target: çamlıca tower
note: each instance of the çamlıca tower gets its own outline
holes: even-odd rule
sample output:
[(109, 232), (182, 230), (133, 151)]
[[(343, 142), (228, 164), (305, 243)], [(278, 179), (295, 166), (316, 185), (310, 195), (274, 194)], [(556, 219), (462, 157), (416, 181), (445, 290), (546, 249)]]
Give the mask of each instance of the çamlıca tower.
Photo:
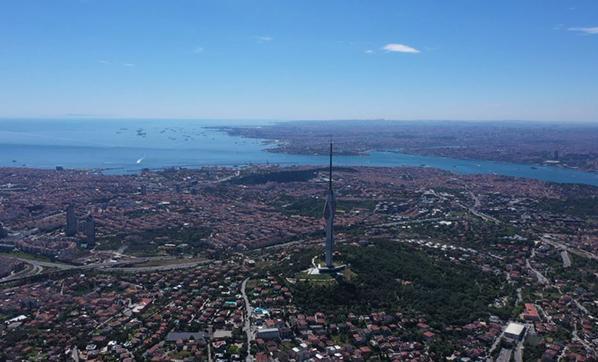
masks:
[(329, 176), (329, 184), (327, 196), (325, 205), (324, 210), (324, 217), (326, 221), (326, 230), (325, 253), (325, 260), (326, 268), (330, 269), (334, 269), (333, 261), (334, 241), (333, 228), (336, 206), (336, 202), (334, 193), (332, 187), (332, 141), (330, 144), (330, 153)]

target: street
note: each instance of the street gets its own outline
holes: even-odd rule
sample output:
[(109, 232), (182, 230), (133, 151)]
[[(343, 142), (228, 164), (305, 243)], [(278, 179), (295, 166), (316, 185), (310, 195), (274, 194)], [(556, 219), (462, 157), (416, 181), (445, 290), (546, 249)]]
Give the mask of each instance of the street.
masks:
[(244, 328), (246, 333), (247, 339), (247, 351), (246, 362), (252, 362), (253, 358), (251, 354), (251, 342), (253, 339), (253, 335), (251, 327), (251, 319), (252, 309), (248, 298), (246, 292), (246, 285), (250, 278), (246, 278), (242, 283), (241, 288), (242, 295), (245, 303), (246, 315), (245, 320), (245, 324)]

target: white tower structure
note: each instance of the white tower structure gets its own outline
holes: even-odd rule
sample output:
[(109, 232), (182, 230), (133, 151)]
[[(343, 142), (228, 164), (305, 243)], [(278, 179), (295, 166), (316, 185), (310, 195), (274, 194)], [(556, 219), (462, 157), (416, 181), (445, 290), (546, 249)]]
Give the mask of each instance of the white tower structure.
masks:
[(333, 261), (334, 243), (333, 227), (336, 208), (336, 202), (335, 197), (332, 186), (332, 141), (330, 144), (330, 152), (329, 175), (329, 184), (327, 196), (325, 205), (324, 210), (324, 217), (326, 221), (326, 230), (325, 253), (325, 263), (326, 268), (330, 269), (334, 269)]

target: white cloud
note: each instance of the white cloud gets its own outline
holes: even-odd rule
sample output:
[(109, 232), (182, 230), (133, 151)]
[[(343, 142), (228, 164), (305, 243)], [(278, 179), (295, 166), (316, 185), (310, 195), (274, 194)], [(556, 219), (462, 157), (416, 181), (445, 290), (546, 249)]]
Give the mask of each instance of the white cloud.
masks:
[(368, 49), (364, 51), (366, 54), (372, 54), (375, 52), (371, 49)]
[(594, 35), (598, 34), (598, 26), (596, 27), (574, 27), (568, 28), (569, 31), (580, 32), (585, 34), (589, 34)]
[(193, 49), (193, 53), (196, 54), (202, 53), (204, 50), (204, 48), (202, 47), (197, 47)]
[(131, 63), (123, 63), (123, 66), (128, 67), (135, 67), (135, 64)]
[(420, 51), (419, 50), (409, 46), (402, 44), (394, 43), (390, 43), (386, 45), (382, 48), (382, 49), (388, 52), (412, 53), (420, 53)]
[(255, 37), (258, 42), (259, 43), (263, 43), (272, 41), (274, 39), (270, 36), (266, 36), (262, 35), (263, 36), (257, 36)]
[(105, 60), (101, 59), (103, 60), (98, 60), (99, 63), (107, 65), (111, 64), (111, 62), (107, 60)]

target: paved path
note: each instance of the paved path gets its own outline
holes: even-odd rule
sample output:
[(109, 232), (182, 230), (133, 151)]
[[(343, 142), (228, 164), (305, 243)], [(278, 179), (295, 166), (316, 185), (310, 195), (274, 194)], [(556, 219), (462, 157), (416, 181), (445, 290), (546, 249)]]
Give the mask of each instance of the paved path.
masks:
[(246, 285), (250, 278), (246, 278), (242, 283), (241, 288), (242, 295), (245, 303), (246, 313), (245, 322), (245, 326), (244, 328), (246, 333), (247, 339), (247, 351), (246, 362), (252, 362), (253, 358), (251, 354), (251, 342), (253, 339), (253, 335), (251, 327), (251, 319), (252, 309), (248, 298), (246, 292)]

